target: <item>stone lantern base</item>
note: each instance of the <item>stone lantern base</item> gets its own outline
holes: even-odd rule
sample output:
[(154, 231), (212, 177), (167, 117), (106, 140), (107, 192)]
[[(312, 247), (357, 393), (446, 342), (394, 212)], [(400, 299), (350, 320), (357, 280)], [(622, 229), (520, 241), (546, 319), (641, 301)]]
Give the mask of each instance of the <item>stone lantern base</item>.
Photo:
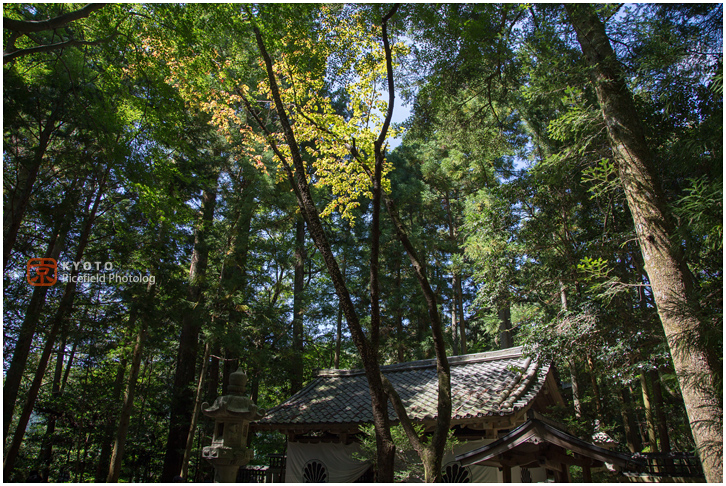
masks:
[(229, 447), (221, 446), (208, 446), (203, 448), (203, 457), (211, 463), (215, 469), (215, 482), (226, 483), (231, 483), (236, 482), (237, 475), (240, 467), (247, 464), (253, 459), (254, 455), (253, 450), (247, 449), (235, 450)]

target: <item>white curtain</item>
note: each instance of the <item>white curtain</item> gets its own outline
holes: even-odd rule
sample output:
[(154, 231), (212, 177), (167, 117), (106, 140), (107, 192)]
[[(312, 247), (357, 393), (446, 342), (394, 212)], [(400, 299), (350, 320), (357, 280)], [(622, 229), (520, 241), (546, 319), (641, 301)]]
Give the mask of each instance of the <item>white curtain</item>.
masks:
[[(326, 482), (339, 483), (353, 482), (357, 479), (369, 468), (370, 464), (353, 458), (353, 453), (359, 452), (359, 445), (354, 443), (347, 445), (331, 443), (322, 443), (312, 444), (292, 442), (288, 442), (287, 451), (286, 474), (286, 482), (304, 482), (303, 473), (305, 466), (315, 461), (323, 465), (327, 474)], [(309, 470), (321, 470), (317, 465), (314, 469), (309, 465)]]
[[(303, 475), (306, 465), (309, 471), (320, 473), (324, 467), (325, 477), (325, 482), (340, 483), (347, 483), (352, 482), (359, 478), (370, 466), (369, 462), (354, 459), (353, 454), (360, 451), (359, 445), (354, 443), (347, 445), (331, 443), (319, 443), (313, 444), (292, 442), (288, 442), (287, 451), (286, 476), (286, 482), (305, 482)], [(476, 483), (498, 483), (503, 481), (502, 473), (498, 468), (472, 465), (465, 468), (470, 476), (470, 481)], [(483, 439), (463, 443), (455, 447), (453, 452), (445, 453), (442, 464), (444, 468), (457, 464), (454, 460), (455, 456), (476, 449), (493, 442), (493, 439)], [(546, 482), (546, 473), (544, 468), (532, 468), (528, 470), (531, 482)], [(512, 482), (517, 483), (522, 482), (522, 470), (518, 467), (512, 467)]]

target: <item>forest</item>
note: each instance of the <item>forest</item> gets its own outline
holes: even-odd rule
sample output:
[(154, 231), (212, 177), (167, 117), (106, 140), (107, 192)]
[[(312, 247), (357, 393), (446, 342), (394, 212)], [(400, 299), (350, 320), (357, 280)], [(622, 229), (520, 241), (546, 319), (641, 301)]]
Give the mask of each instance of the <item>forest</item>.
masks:
[[(623, 452), (696, 452), (708, 482), (722, 482), (723, 442), (723, 4), (205, 4), (50, 4), (3, 4), (3, 384), (4, 481), (22, 482), (34, 474), (49, 482), (169, 482), (176, 476), (201, 483), (212, 473), (200, 450), (210, 444), (213, 422), (199, 414), (199, 404), (226, 394), (230, 375), (241, 366), (249, 378), (247, 393), (261, 409), (270, 409), (303, 388), (320, 368), (364, 368), (370, 387), (379, 482), (391, 482), (395, 447), (385, 409), (398, 397), (378, 370), (381, 365), (435, 358), (439, 389), (437, 431), (421, 437), (407, 429), (409, 447), (421, 456), (428, 480), (438, 480), (452, 412), (447, 357), (524, 345), (527, 353), (554, 364), (566, 406), (551, 413), (582, 437), (605, 431)], [(256, 465), (285, 450), (285, 436), (260, 431), (251, 440)]]

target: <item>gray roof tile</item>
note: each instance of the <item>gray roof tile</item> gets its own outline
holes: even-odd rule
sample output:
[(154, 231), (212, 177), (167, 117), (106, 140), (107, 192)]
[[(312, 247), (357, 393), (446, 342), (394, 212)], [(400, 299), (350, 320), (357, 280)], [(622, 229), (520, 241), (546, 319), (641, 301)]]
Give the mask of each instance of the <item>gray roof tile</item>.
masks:
[[(450, 357), (452, 392), (452, 422), (472, 418), (512, 414), (528, 405), (543, 387), (549, 366), (541, 366), (536, 361), (522, 355), (522, 347), (498, 351)], [(359, 424), (372, 422), (371, 401), (365, 374), (362, 370), (322, 370), (310, 384), (286, 401), (270, 410), (257, 423), (272, 426), (307, 425), (333, 423)], [(424, 360), (380, 367), (398, 392), (411, 418), (415, 420), (432, 420), (437, 416), (437, 380), (435, 360)], [(389, 403), (389, 416), (396, 420), (396, 414)]]

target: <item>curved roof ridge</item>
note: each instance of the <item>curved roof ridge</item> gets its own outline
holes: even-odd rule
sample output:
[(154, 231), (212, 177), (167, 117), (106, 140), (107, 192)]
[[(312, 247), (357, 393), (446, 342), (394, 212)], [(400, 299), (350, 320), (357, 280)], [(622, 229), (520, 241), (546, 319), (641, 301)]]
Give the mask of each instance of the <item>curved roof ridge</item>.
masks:
[[(499, 350), (447, 357), (450, 366), (454, 366), (508, 358), (521, 357), (523, 354), (523, 346), (520, 346)], [(430, 359), (380, 366), (380, 370), (384, 373), (388, 371), (394, 372), (412, 370), (423, 368), (436, 367), (436, 358)], [(351, 376), (364, 375), (366, 370), (360, 369), (322, 369), (317, 371), (316, 376), (323, 376), (327, 377), (340, 376)]]

